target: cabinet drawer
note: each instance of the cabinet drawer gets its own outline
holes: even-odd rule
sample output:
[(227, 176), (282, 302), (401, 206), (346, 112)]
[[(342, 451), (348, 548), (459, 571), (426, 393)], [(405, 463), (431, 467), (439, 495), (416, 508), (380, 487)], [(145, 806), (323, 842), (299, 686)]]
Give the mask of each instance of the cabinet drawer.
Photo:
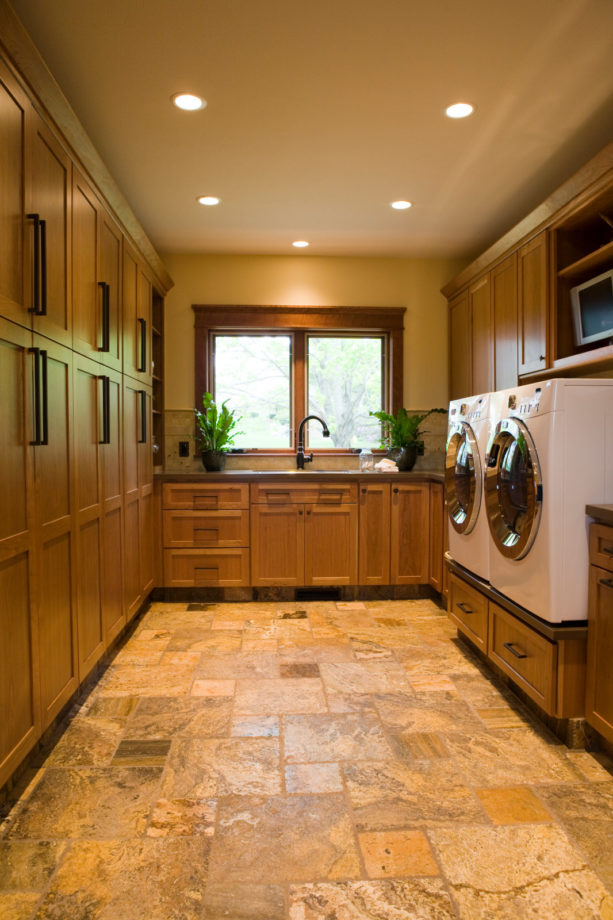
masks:
[(449, 580), (449, 589), (448, 612), (450, 617), (461, 631), (486, 653), (487, 650), (488, 612), (488, 602), (486, 597), (451, 573)]
[(164, 582), (166, 587), (185, 586), (192, 587), (205, 586), (236, 587), (249, 585), (249, 548), (232, 548), (222, 549), (213, 548), (209, 549), (164, 549)]
[(231, 547), (244, 547), (249, 545), (249, 510), (191, 511), (173, 511), (165, 510), (163, 517), (164, 546), (168, 548), (184, 548), (204, 546)]
[(489, 602), (489, 629), (488, 656), (531, 697), (550, 713), (555, 712), (555, 690), (557, 679), (557, 645), (537, 633), (525, 624), (494, 603)]
[(244, 509), (248, 508), (248, 483), (213, 483), (209, 485), (196, 483), (163, 483), (163, 507), (168, 509), (201, 510)]
[(589, 538), (589, 551), (590, 563), (598, 566), (609, 571), (613, 571), (613, 528), (600, 524), (594, 523), (590, 525)]
[(312, 482), (301, 484), (277, 482), (263, 484), (257, 483), (251, 485), (251, 502), (257, 504), (285, 504), (308, 503), (334, 504), (357, 503), (357, 484), (353, 483), (327, 484), (319, 482)]

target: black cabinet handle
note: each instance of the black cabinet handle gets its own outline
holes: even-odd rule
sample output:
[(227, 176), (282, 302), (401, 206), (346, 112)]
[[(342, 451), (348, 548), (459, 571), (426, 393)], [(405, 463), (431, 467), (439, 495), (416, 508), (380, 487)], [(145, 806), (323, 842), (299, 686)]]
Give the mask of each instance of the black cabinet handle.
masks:
[(468, 615), (468, 614), (472, 614), (475, 612), (474, 610), (464, 603), (457, 603), (457, 607), (464, 613)]
[(101, 352), (110, 352), (110, 285), (105, 282), (97, 282), (102, 292), (102, 344), (97, 350)]
[(36, 315), (41, 316), (47, 315), (47, 282), (46, 259), (46, 221), (41, 219), (39, 213), (28, 213), (26, 218), (34, 222), (33, 296), (33, 305), (27, 309)]
[(147, 394), (145, 390), (139, 390), (140, 402), (140, 412), (141, 416), (140, 423), (140, 434), (139, 443), (146, 443), (147, 439)]
[(396, 488), (393, 488), (393, 492), (396, 493), (400, 492), (398, 487), (394, 487)]
[(110, 436), (110, 379), (106, 374), (98, 377), (102, 384), (102, 438), (98, 443), (102, 445), (111, 443)]
[(367, 493), (367, 489), (366, 488), (362, 488), (361, 491), (362, 494), (366, 494)]
[(46, 220), (41, 219), (39, 223), (40, 231), (40, 310), (38, 315), (47, 316), (47, 270), (46, 247)]
[(613, 579), (601, 579), (600, 581), (599, 579), (599, 584), (605, 587), (609, 588), (613, 588)]
[(602, 548), (601, 552), (608, 555), (613, 556), (613, 547), (602, 547)]
[(140, 361), (137, 370), (140, 372), (146, 372), (147, 344), (147, 339), (146, 320), (139, 316), (138, 321), (140, 328)]
[(29, 442), (31, 446), (39, 446), (41, 443), (41, 403), (40, 380), (40, 364), (39, 359), (40, 353), (40, 349), (36, 347), (28, 348), (28, 352), (34, 356), (33, 368), (34, 376), (33, 404), (34, 412), (34, 439)]
[(41, 350), (40, 355), (42, 362), (41, 373), (42, 395), (42, 435), (40, 443), (43, 447), (49, 444), (48, 418), (48, 384), (47, 361), (47, 350)]
[(527, 654), (520, 652), (516, 649), (512, 643), (504, 643), (504, 648), (508, 649), (513, 655), (519, 659), (524, 659), (528, 657)]

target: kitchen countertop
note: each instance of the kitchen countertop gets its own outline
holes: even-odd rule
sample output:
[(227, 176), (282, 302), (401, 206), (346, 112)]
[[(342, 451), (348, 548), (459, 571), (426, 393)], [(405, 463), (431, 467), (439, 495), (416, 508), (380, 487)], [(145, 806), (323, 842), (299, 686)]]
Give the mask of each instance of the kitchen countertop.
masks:
[(297, 482), (320, 478), (330, 481), (346, 482), (367, 480), (407, 482), (427, 481), (444, 483), (444, 472), (437, 470), (415, 470), (408, 472), (387, 473), (381, 472), (361, 472), (357, 470), (342, 470), (328, 471), (315, 469), (306, 471), (290, 470), (237, 470), (216, 472), (199, 471), (191, 472), (171, 472), (162, 471), (154, 473), (154, 478), (159, 481), (174, 482), (226, 481), (236, 479), (253, 482), (263, 479), (291, 479)]
[(602, 524), (613, 526), (613, 504), (605, 504), (601, 505), (586, 505), (586, 514)]

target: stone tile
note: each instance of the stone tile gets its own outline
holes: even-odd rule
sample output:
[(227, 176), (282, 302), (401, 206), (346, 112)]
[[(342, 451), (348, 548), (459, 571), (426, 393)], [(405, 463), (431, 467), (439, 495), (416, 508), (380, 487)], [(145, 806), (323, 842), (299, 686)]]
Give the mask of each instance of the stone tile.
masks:
[(29, 892), (14, 892), (6, 893), (0, 892), (0, 916), (5, 920), (30, 920), (33, 911), (37, 903), (40, 899), (40, 894)]
[(159, 740), (143, 739), (122, 740), (118, 746), (112, 761), (112, 766), (147, 766), (164, 765), (172, 742), (168, 739)]
[(310, 678), (286, 678), (284, 679), (238, 680), (236, 684), (235, 705), (235, 712), (245, 714), (315, 713), (327, 711), (326, 703), (321, 682)]
[(377, 716), (370, 713), (351, 713), (347, 714), (296, 715), (286, 716), (283, 721), (285, 757), (288, 763), (336, 761), (348, 761), (353, 759), (376, 760), (390, 759), (392, 752)]
[(607, 893), (595, 874), (586, 868), (584, 860), (558, 828), (546, 825), (497, 827), (442, 827), (429, 832), (430, 839), (459, 906), (461, 917), (482, 920), (493, 918), (521, 918), (530, 916), (555, 920), (562, 917), (577, 918), (598, 918), (600, 905)]
[(365, 661), (360, 663), (326, 662), (320, 665), (321, 675), (327, 689), (335, 690), (345, 693), (374, 693), (406, 689), (410, 690), (408, 679), (402, 667), (395, 662), (381, 661)]
[(233, 718), (231, 725), (230, 732), (231, 737), (278, 737), (279, 733), (279, 718), (276, 716), (264, 716), (260, 717), (247, 715), (243, 716), (238, 715)]
[(439, 871), (426, 838), (422, 831), (385, 831), (359, 834), (359, 843), (367, 873), (370, 878), (398, 878), (412, 876), (437, 876)]
[(424, 825), (429, 827), (456, 822), (467, 824), (485, 823), (487, 819), (478, 800), (449, 760), (440, 759), (428, 761), (417, 761), (410, 765), (399, 761), (359, 762), (343, 765), (343, 773), (352, 804), (356, 827), (361, 831), (401, 829)]
[[(44, 840), (14, 840), (0, 840), (0, 892), (12, 890), (42, 892), (46, 887), (65, 851), (66, 843)], [(0, 912), (0, 917), (5, 915)]]
[(343, 786), (339, 763), (302, 763), (300, 764), (289, 764), (285, 769), (285, 783), (286, 791), (291, 794), (317, 794), (337, 792), (343, 792)]
[(42, 839), (56, 838), (137, 837), (143, 834), (152, 801), (156, 798), (162, 771), (159, 767), (114, 767), (105, 769), (88, 768), (70, 769), (49, 768), (19, 814), (10, 832), (11, 837)]
[(248, 795), (259, 794), (272, 795), (281, 793), (280, 755), (278, 738), (247, 738), (213, 739), (185, 738), (175, 741), (168, 759), (162, 786), (162, 795), (168, 799), (187, 798), (196, 800), (230, 794)]
[(135, 696), (122, 696), (118, 697), (104, 696), (97, 696), (84, 713), (84, 718), (102, 723), (110, 729), (123, 729), (139, 702), (139, 698)]
[(210, 877), (213, 882), (235, 883), (259, 882), (264, 878), (275, 879), (275, 882), (359, 877), (360, 869), (352, 824), (342, 794), (262, 797), (236, 796), (220, 801), (216, 834), (212, 840)]
[(194, 642), (189, 646), (190, 650), (210, 654), (225, 654), (229, 652), (240, 650), (243, 639), (243, 633), (239, 630), (218, 630), (208, 635), (204, 634), (199, 640)]
[(566, 758), (579, 772), (584, 779), (590, 782), (611, 782), (613, 779), (613, 766), (610, 760), (605, 756), (585, 751), (566, 751)]
[(232, 711), (232, 699), (224, 697), (143, 697), (140, 701), (137, 709), (126, 727), (125, 738), (164, 739), (182, 735), (204, 737), (222, 737), (228, 733)]
[(255, 652), (247, 652), (243, 651), (214, 657), (205, 657), (196, 674), (196, 678), (218, 679), (278, 678), (280, 676), (279, 669), (279, 661), (276, 654), (263, 651)]
[(285, 920), (285, 900), (283, 887), (272, 884), (225, 885), (212, 883), (207, 885), (204, 895), (202, 920), (262, 920)]
[(457, 698), (447, 698), (444, 694), (422, 695), (418, 697), (409, 693), (391, 693), (373, 695), (374, 704), (385, 726), (397, 731), (405, 730), (411, 732), (426, 733), (456, 731), (483, 731), (483, 724), (468, 704)]
[(157, 666), (112, 667), (102, 680), (98, 691), (100, 696), (178, 696), (188, 694), (191, 685), (195, 664), (192, 669), (178, 670), (175, 665)]
[(344, 693), (334, 690), (327, 690), (328, 707), (331, 712), (369, 712), (376, 714), (373, 698), (373, 694), (359, 693)]
[(171, 650), (165, 652), (162, 656), (160, 662), (160, 666), (173, 665), (179, 668), (183, 667), (192, 670), (199, 665), (201, 657), (201, 653), (193, 650)]
[(67, 727), (62, 735), (46, 758), (46, 766), (105, 766), (110, 763), (123, 732), (123, 726), (111, 724), (107, 721), (90, 719), (83, 717), (77, 717)]
[(392, 741), (395, 750), (401, 759), (418, 760), (428, 760), (434, 758), (440, 758), (449, 757), (449, 753), (441, 736), (435, 733), (415, 732), (405, 732), (392, 736)]
[(145, 665), (155, 665), (160, 661), (165, 650), (170, 640), (170, 633), (167, 633), (165, 637), (159, 638), (131, 638), (115, 657), (113, 661), (113, 667), (121, 667)]
[(320, 678), (320, 673), (319, 665), (313, 662), (282, 662), (280, 666), (280, 678)]
[(417, 693), (432, 692), (443, 692), (453, 696), (457, 695), (457, 690), (452, 680), (447, 677), (441, 676), (425, 676), (421, 677), (415, 676), (410, 676), (410, 685)]
[(206, 884), (210, 842), (205, 836), (117, 841), (75, 841), (55, 876), (49, 890), (36, 915), (37, 920), (143, 920), (202, 920), (202, 898)]
[(508, 707), (503, 708), (476, 709), (476, 713), (488, 729), (521, 728), (525, 728), (529, 724), (529, 720), (525, 718), (519, 713)]
[(290, 903), (289, 920), (406, 920), (454, 920), (456, 914), (443, 882), (437, 879), (424, 878), (405, 881), (394, 880), (321, 883), (293, 886), (290, 890)]
[(235, 680), (195, 679), (191, 689), (191, 697), (233, 697), (235, 686)]
[(391, 649), (384, 646), (373, 641), (368, 641), (352, 640), (351, 644), (352, 646), (355, 659), (360, 660), (370, 660), (393, 659), (395, 654)]
[(146, 834), (149, 837), (204, 836), (211, 837), (214, 832), (214, 824), (216, 812), (216, 799), (202, 799), (196, 800), (183, 798), (170, 800), (166, 799), (158, 800), (152, 812)]
[(278, 644), (277, 640), (272, 638), (264, 639), (244, 637), (242, 641), (242, 651), (271, 651), (273, 652), (277, 650)]
[(552, 822), (552, 815), (530, 789), (524, 786), (519, 787), (495, 789), (478, 789), (474, 791), (494, 824), (504, 824)]

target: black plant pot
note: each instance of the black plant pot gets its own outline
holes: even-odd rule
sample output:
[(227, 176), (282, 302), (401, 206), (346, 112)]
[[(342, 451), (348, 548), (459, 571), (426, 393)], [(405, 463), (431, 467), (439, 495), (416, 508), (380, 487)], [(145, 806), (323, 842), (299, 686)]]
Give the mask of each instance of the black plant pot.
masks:
[(215, 472), (223, 470), (225, 465), (226, 455), (224, 451), (203, 450), (201, 456), (203, 465), (206, 471)]
[(417, 446), (411, 445), (412, 446), (391, 448), (386, 455), (388, 458), (394, 460), (398, 467), (399, 471), (411, 471), (417, 459)]

